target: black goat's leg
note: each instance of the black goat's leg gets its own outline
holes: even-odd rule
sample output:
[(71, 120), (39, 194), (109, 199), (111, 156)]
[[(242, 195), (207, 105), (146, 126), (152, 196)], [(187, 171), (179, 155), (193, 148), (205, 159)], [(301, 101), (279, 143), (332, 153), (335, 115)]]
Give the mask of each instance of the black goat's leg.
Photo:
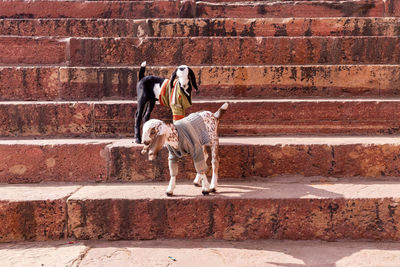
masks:
[(135, 116), (135, 133), (134, 138), (135, 136), (135, 142), (139, 144), (140, 142), (141, 144), (141, 124), (143, 116), (143, 112), (145, 108), (146, 102), (142, 101), (138, 101), (137, 106), (137, 110)]
[(143, 115), (144, 122), (148, 121), (150, 118), (151, 113), (154, 108), (155, 104), (155, 100), (150, 100), (148, 105), (146, 107), (144, 117)]

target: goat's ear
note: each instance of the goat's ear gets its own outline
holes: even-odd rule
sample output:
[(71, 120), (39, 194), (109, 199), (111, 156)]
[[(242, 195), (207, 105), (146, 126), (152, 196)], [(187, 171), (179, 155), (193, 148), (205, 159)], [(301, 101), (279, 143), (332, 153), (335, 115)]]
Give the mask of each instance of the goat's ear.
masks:
[(157, 134), (160, 135), (164, 135), (166, 131), (165, 125), (166, 124), (162, 123), (158, 125), (157, 128)]
[(173, 84), (175, 79), (177, 75), (177, 69), (175, 69), (175, 70), (172, 74), (170, 80), (170, 88), (173, 88)]
[(197, 91), (198, 89), (196, 81), (196, 78), (194, 73), (192, 69), (190, 68), (188, 68), (189, 72), (189, 79), (192, 85), (195, 89)]

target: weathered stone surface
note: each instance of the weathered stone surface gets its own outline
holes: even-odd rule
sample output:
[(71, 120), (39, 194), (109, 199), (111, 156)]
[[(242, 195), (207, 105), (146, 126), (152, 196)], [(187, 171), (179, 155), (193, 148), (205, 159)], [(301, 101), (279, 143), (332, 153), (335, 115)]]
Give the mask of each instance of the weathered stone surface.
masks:
[[(400, 95), (400, 71), (398, 65), (341, 65), (283, 66), (192, 66), (200, 91), (193, 93), (193, 99), (203, 99), (262, 98), (328, 97), (350, 98), (355, 97), (391, 97)], [(120, 68), (106, 67), (102, 68), (92, 67), (2, 67), (0, 71), (0, 100), (74, 100), (135, 99), (138, 67), (124, 67)], [(145, 72), (149, 75), (154, 75), (169, 78), (176, 67), (153, 67), (149, 66)]]
[[(7, 137), (88, 137), (101, 136), (105, 137), (110, 136), (114, 137), (119, 136), (133, 135), (134, 116), (136, 107), (136, 102), (132, 101), (108, 102), (103, 102), (10, 102), (4, 102), (0, 104), (1, 115), (0, 116), (0, 136)], [(163, 118), (168, 118), (168, 108), (158, 109), (155, 114), (159, 114), (164, 110)]]
[(200, 37), (198, 38), (129, 38), (115, 39), (111, 38), (93, 39), (80, 39), (72, 38), (70, 42), (70, 61), (73, 66), (129, 66), (133, 65), (138, 66), (145, 59), (150, 66), (179, 65), (183, 63), (190, 65), (224, 65), (309, 64), (399, 64), (400, 43), (397, 37), (288, 37), (277, 38), (271, 37), (244, 38), (238, 37), (212, 38)]
[(130, 68), (131, 67), (121, 68), (62, 68), (59, 69), (60, 76), (59, 81), (61, 84), (59, 95), (60, 99), (71, 100), (92, 99), (96, 100), (103, 99), (129, 99), (136, 98), (136, 87), (138, 75), (138, 67)]
[[(256, 100), (196, 101), (192, 107), (186, 110), (186, 114), (203, 110), (208, 110), (214, 112), (225, 102), (231, 103), (229, 109), (220, 122), (220, 134), (227, 136), (240, 135), (244, 136), (255, 135), (268, 135), (309, 134), (319, 135), (338, 134), (352, 135), (356, 134), (365, 135), (378, 135), (399, 134), (400, 101), (394, 100), (342, 100), (338, 99), (326, 100), (293, 100), (278, 99), (276, 100)], [(4, 137), (17, 136), (22, 137), (118, 137), (133, 136), (136, 107), (136, 101), (101, 101), (97, 102), (56, 102), (52, 103), (44, 102), (6, 102), (0, 103), (0, 135)], [(168, 121), (172, 118), (169, 108), (158, 105), (153, 110), (151, 117)]]
[(227, 241), (209, 240), (175, 240), (109, 241), (100, 240), (74, 241), (23, 242), (7, 244), (0, 244), (0, 261), (8, 263), (12, 266), (31, 266), (39, 262), (46, 266), (58, 263), (58, 266), (75, 266), (79, 264), (80, 267), (103, 266), (160, 266), (168, 264), (181, 267), (187, 266), (196, 267), (202, 267), (208, 260), (214, 267), (233, 266), (297, 265), (312, 266), (333, 266), (341, 267), (352, 266), (391, 266), (400, 260), (399, 242), (346, 241), (334, 242), (316, 241), (268, 240)]
[[(283, 266), (287, 265), (322, 266), (334, 265), (338, 267), (353, 266), (376, 266), (380, 265), (389, 266), (400, 260), (399, 242), (343, 241), (337, 242), (311, 241), (271, 240), (226, 241), (206, 240), (150, 240), (146, 241), (94, 241), (85, 244), (90, 248), (79, 266), (108, 265), (139, 265), (154, 266), (168, 264), (180, 266), (202, 267), (207, 260), (217, 267), (230, 266)], [(171, 254), (176, 261), (170, 260)]]
[(189, 19), (184, 20), (180, 19), (153, 19), (146, 21), (146, 24), (140, 24), (145, 36), (154, 37), (177, 37), (210, 36), (222, 37), (239, 36), (247, 37), (280, 36), (380, 36), (399, 36), (398, 24), (400, 23), (398, 19), (394, 18), (364, 18), (360, 17), (354, 18), (325, 18), (206, 18), (193, 20)]
[(3, 102), (0, 106), (0, 136), (42, 136), (62, 136), (66, 137), (81, 136), (90, 136), (92, 131), (93, 105), (89, 103), (57, 102), (48, 103), (44, 102), (25, 102), (21, 103), (15, 102)]
[[(143, 155), (140, 153), (143, 146), (135, 145), (132, 140), (127, 140), (123, 141), (117, 142), (108, 147), (110, 156), (109, 167), (109, 175), (108, 182), (133, 182), (153, 180), (154, 181), (164, 181), (169, 179), (168, 158), (168, 152), (163, 148), (155, 161), (149, 161), (147, 155)], [(188, 157), (179, 164), (179, 179), (193, 179), (195, 175), (193, 164), (192, 158)]]
[(61, 84), (59, 76), (59, 68), (55, 67), (0, 67), (0, 97), (2, 101), (15, 100), (15, 101), (28, 100), (57, 100), (59, 97)]
[(57, 240), (67, 237), (66, 229), (67, 225), (66, 219), (67, 217), (66, 202), (66, 198), (79, 188), (76, 186), (24, 186), (20, 185), (16, 186), (7, 186), (4, 185), (0, 187), (0, 242), (11, 242), (28, 240), (31, 241)]
[[(244, 134), (248, 135), (295, 134), (348, 134), (352, 135), (356, 134), (396, 134), (399, 126), (395, 119), (400, 115), (398, 112), (399, 108), (397, 102), (393, 100), (381, 101), (357, 100), (263, 100), (261, 101), (229, 101), (230, 105), (229, 110), (224, 116), (220, 123), (220, 133), (223, 135), (239, 135)], [(199, 102), (188, 110), (188, 113), (203, 110), (216, 111), (223, 103), (215, 101), (213, 102)]]
[(354, 176), (367, 176), (371, 177), (388, 176), (397, 176), (399, 175), (397, 163), (399, 159), (397, 154), (398, 152), (396, 148), (390, 145), (370, 146), (366, 146), (358, 144), (341, 146), (332, 148), (332, 152), (335, 156), (332, 161), (332, 165), (335, 165), (332, 171), (332, 175), (336, 176), (340, 176), (347, 172), (347, 170), (353, 172)]
[(124, 136), (127, 134), (131, 136), (134, 132), (136, 105), (137, 104), (133, 103), (122, 104), (117, 102), (104, 105), (104, 104), (100, 102), (94, 106), (93, 127), (94, 133), (98, 136)]
[(107, 180), (108, 170), (108, 157), (106, 148), (107, 140), (102, 141), (82, 140), (53, 140), (31, 141), (0, 141), (0, 156), (4, 160), (0, 162), (0, 183), (36, 183), (45, 181), (66, 182), (98, 182)]
[[(353, 178), (362, 177), (380, 178), (400, 176), (400, 162), (398, 156), (400, 148), (397, 138), (343, 137), (330, 138), (325, 137), (313, 138), (300, 137), (294, 138), (287, 137), (249, 138), (231, 138), (221, 137), (220, 142), (220, 164), (219, 175), (222, 180), (229, 179), (240, 179), (254, 177), (284, 177), (288, 175), (293, 175), (301, 177), (349, 177)], [(73, 182), (127, 182), (150, 181), (165, 181), (169, 179), (168, 160), (167, 150), (163, 149), (155, 161), (148, 161), (147, 157), (140, 153), (142, 146), (133, 143), (133, 139), (113, 140), (58, 140), (4, 141), (0, 142), (0, 154), (4, 160), (0, 165), (0, 183)], [(188, 155), (179, 164), (178, 180), (194, 180), (195, 174), (192, 159)], [(211, 164), (209, 158), (208, 162), (209, 170), (207, 175), (211, 178)]]
[[(247, 101), (228, 101), (230, 105), (229, 111), (225, 114), (220, 124), (220, 134), (225, 135), (254, 135), (299, 134), (378, 134), (382, 135), (389, 134), (398, 134), (399, 124), (398, 119), (400, 110), (398, 101), (394, 100), (371, 101), (367, 100), (281, 100)], [(134, 124), (135, 102), (99, 102), (94, 107), (94, 133), (99, 136), (133, 136), (132, 128)], [(215, 111), (221, 106), (223, 102), (205, 102), (198, 102), (187, 110), (187, 114), (198, 111), (205, 110)], [(151, 117), (170, 121), (171, 117), (169, 109), (165, 107), (156, 106)]]
[[(399, 140), (362, 137), (355, 138), (347, 137), (326, 138), (322, 137), (313, 139), (304, 137), (290, 138), (272, 138), (220, 138), (220, 164), (219, 175), (221, 179), (231, 178), (268, 177), (292, 175), (306, 176), (339, 177), (396, 177), (400, 176), (400, 161), (398, 157), (400, 151)], [(140, 152), (143, 147), (133, 144), (131, 140), (125, 141), (117, 142), (110, 146), (110, 174), (109, 181), (120, 182), (144, 181), (148, 180), (161, 181), (169, 179), (168, 158), (168, 153), (166, 149), (162, 150), (156, 160), (151, 162)], [(178, 180), (193, 180), (195, 176), (195, 171), (191, 157), (187, 156), (179, 164)], [(208, 163), (209, 169), (208, 176), (211, 177), (211, 164), (209, 158)]]
[(231, 183), (221, 186), (218, 194), (206, 197), (200, 196), (200, 189), (189, 185), (178, 185), (175, 191), (177, 197), (169, 198), (163, 195), (167, 185), (152, 184), (123, 186), (117, 185), (84, 187), (68, 199), (68, 226), (70, 236), (80, 239), (106, 239), (111, 240), (130, 239), (179, 238), (186, 239), (211, 238), (229, 240), (268, 239), (311, 239), (334, 240), (347, 239), (398, 240), (400, 236), (397, 230), (399, 223), (397, 216), (398, 198), (398, 184), (290, 184), (254, 183), (250, 185), (243, 183)]
[[(193, 68), (197, 75), (199, 82), (200, 91), (192, 96), (197, 99), (212, 97), (213, 99), (224, 98), (259, 98), (282, 97), (286, 98), (301, 97), (360, 97), (377, 96), (381, 97), (397, 95), (400, 83), (399, 76), (399, 68), (395, 65), (388, 66), (374, 65), (352, 65), (306, 66), (247, 66), (227, 67), (213, 66), (209, 67)], [(155, 70), (148, 70), (149, 74)]]
[(7, 18), (88, 18), (141, 18), (154, 17), (179, 17), (179, 1), (123, 1), (119, 2), (107, 1), (36, 1), (32, 2), (20, 1), (3, 1), (0, 5), (0, 18)]
[[(397, 116), (397, 108), (395, 103), (387, 102), (376, 102), (372, 101), (348, 102), (344, 101), (332, 102), (328, 101), (295, 103), (279, 103), (260, 105), (254, 104), (253, 107), (261, 113), (266, 120), (260, 119), (256, 120), (260, 128), (269, 129), (268, 132), (277, 134), (288, 133), (292, 133), (317, 134), (331, 133), (352, 134), (360, 133), (392, 134), (397, 132), (397, 122), (391, 120)], [(243, 115), (242, 120), (252, 121), (251, 115), (255, 114), (250, 111)], [(230, 126), (238, 126), (237, 132), (241, 132), (239, 124), (234, 123)], [(279, 121), (279, 130), (273, 125)], [(253, 132), (260, 132), (264, 130), (259, 129)], [(237, 105), (238, 110), (243, 111)], [(221, 133), (223, 133), (223, 127), (221, 127)], [(227, 115), (226, 121), (230, 120)], [(243, 130), (247, 128), (244, 124)]]
[[(191, 67), (195, 73), (200, 91), (193, 93), (193, 99), (209, 99), (250, 98), (258, 98), (283, 97), (288, 98), (305, 97), (387, 97), (399, 95), (400, 79), (400, 71), (397, 65), (355, 65), (347, 66), (343, 65), (335, 66), (317, 65), (319, 66), (205, 66), (201, 67), (195, 66)], [(60, 68), (60, 81), (63, 86), (62, 99), (119, 97), (120, 98), (136, 98), (137, 68)], [(171, 67), (148, 67), (146, 73), (163, 77), (169, 78), (175, 68)]]
[(323, 1), (316, 2), (294, 1), (284, 1), (270, 2), (266, 1), (260, 2), (236, 3), (215, 3), (201, 2), (196, 4), (196, 13), (197, 17), (217, 18), (226, 17), (247, 17), (251, 18), (258, 17), (380, 17), (384, 15), (384, 1), (376, 0), (372, 1), (364, 0), (358, 0), (354, 1), (327, 2)]
[(380, 36), (376, 37), (269, 37), (226, 37), (156, 38), (72, 38), (68, 39), (20, 37), (0, 37), (0, 45), (4, 48), (0, 58), (2, 64), (56, 64), (78, 66), (139, 66), (142, 61), (146, 60), (150, 66), (164, 66), (185, 64), (190, 65), (260, 65), (271, 64), (275, 65), (286, 64), (368, 64), (399, 64), (399, 37), (394, 37)]
[(155, 1), (151, 2), (135, 1), (42, 1), (28, 2), (23, 1), (1, 2), (0, 17), (5, 18), (124, 18), (128, 19), (139, 18), (168, 18), (191, 17), (204, 18), (237, 17), (241, 18), (246, 17), (362, 17), (372, 17), (395, 16), (398, 10), (395, 6), (394, 0), (388, 1), (375, 0), (373, 1), (364, 0), (335, 2), (325, 1), (320, 2), (292, 1), (280, 1), (272, 3), (266, 1), (239, 3), (219, 3), (184, 1)]
[(46, 36), (69, 37), (137, 37), (141, 35), (139, 27), (148, 26), (145, 20), (140, 19), (136, 20), (126, 19), (75, 19), (59, 18), (57, 19), (6, 19), (0, 20), (0, 31), (1, 35), (32, 36)]
[(0, 64), (65, 64), (67, 60), (67, 46), (68, 42), (66, 40), (49, 38), (34, 38), (0, 37)]
[(106, 239), (110, 240), (125, 239), (177, 238), (184, 239), (207, 238), (227, 240), (274, 239), (312, 239), (333, 240), (348, 239), (399, 240), (397, 211), (399, 194), (399, 184), (395, 182), (377, 183), (363, 181), (359, 183), (272, 183), (258, 182), (226, 183), (221, 185), (217, 194), (204, 197), (200, 195), (200, 189), (190, 185), (178, 183), (175, 197), (169, 198), (164, 195), (166, 184), (86, 186), (80, 188), (72, 185), (10, 186), (1, 186), (0, 211), (0, 242), (29, 240), (57, 240), (66, 237), (66, 226), (68, 222), (69, 236), (80, 239)]
[(390, 0), (386, 1), (382, 1), (384, 2), (385, 12), (385, 16), (398, 16), (400, 13), (400, 2), (399, 2), (395, 0)]
[(70, 37), (179, 37), (212, 36), (226, 37), (233, 36), (253, 37), (270, 36), (399, 36), (399, 20), (391, 17), (381, 18), (345, 17), (347, 18), (212, 18), (190, 19), (159, 18), (151, 19), (75, 19), (6, 19), (0, 20), (0, 34), (18, 36), (47, 36)]
[(82, 242), (77, 242), (70, 240), (64, 240), (52, 241), (45, 240), (46, 242), (41, 241), (35, 242), (30, 241), (22, 242), (0, 244), (0, 260), (4, 266), (10, 267), (13, 266), (58, 266), (56, 267), (67, 266), (76, 267), (80, 262), (85, 253), (89, 248)]

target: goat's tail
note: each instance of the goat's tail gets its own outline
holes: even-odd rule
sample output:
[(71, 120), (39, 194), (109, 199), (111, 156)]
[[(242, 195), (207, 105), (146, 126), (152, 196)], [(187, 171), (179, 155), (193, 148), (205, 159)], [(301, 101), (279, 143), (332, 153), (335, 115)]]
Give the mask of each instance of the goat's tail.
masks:
[(139, 72), (139, 81), (145, 77), (146, 61), (145, 61), (141, 63), (141, 66)]
[(218, 119), (220, 119), (223, 114), (224, 114), (228, 107), (229, 106), (227, 102), (226, 102), (214, 113), (214, 117)]

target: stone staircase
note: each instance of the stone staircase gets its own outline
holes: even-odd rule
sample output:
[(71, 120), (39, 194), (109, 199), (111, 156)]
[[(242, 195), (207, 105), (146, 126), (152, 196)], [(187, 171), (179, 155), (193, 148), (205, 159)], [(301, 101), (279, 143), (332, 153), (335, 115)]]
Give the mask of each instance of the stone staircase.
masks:
[[(0, 241), (47, 241), (67, 238), (119, 240), (163, 239), (207, 239), (230, 240), (266, 239), (321, 240), (399, 240), (400, 214), (397, 210), (400, 196), (400, 90), (400, 2), (393, 0), (303, 1), (162, 1), (40, 1), (0, 1), (0, 137)], [(215, 110), (226, 100), (230, 106), (220, 125), (220, 186), (218, 193), (205, 197), (190, 183), (195, 174), (191, 158), (181, 162), (175, 197), (164, 196), (168, 174), (167, 151), (163, 151), (155, 162), (149, 162), (140, 152), (141, 146), (133, 143), (133, 129), (136, 106), (136, 84), (140, 62), (147, 60), (147, 73), (168, 77), (179, 63), (190, 65), (196, 73), (200, 92), (194, 95), (194, 106), (188, 111)], [(152, 116), (170, 121), (170, 111), (157, 105)]]

